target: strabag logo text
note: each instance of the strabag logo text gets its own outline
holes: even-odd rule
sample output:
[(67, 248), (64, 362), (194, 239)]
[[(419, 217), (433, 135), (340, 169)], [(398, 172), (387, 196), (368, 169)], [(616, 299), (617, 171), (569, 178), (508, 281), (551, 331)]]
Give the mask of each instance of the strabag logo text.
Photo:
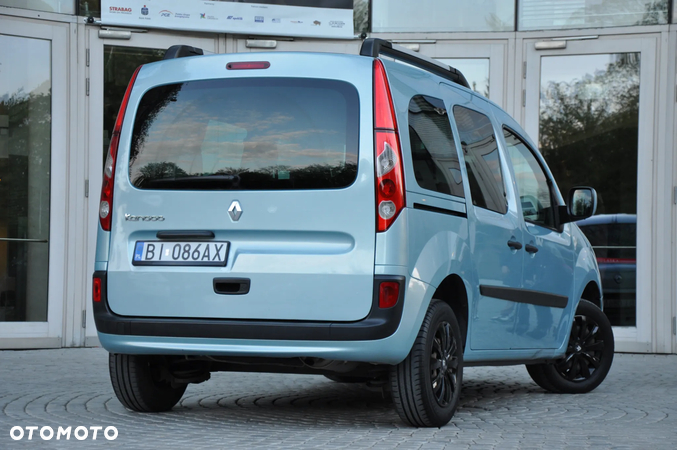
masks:
[(109, 9), (110, 13), (115, 13), (130, 14), (132, 13), (132, 9), (127, 7), (122, 7), (110, 6)]

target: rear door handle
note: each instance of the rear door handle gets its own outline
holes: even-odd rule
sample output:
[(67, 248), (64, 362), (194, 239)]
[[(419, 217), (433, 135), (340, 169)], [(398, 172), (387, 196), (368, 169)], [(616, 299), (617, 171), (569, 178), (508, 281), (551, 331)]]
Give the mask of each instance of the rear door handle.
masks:
[(507, 243), (508, 247), (509, 247), (514, 250), (518, 250), (522, 249), (523, 245), (519, 242), (514, 240), (509, 240)]
[(248, 293), (250, 289), (250, 279), (230, 278), (214, 278), (213, 283), (214, 292), (218, 294), (227, 295), (243, 295)]
[(525, 247), (526, 252), (533, 254), (537, 252), (538, 252), (539, 249), (537, 247), (530, 244), (527, 244)]

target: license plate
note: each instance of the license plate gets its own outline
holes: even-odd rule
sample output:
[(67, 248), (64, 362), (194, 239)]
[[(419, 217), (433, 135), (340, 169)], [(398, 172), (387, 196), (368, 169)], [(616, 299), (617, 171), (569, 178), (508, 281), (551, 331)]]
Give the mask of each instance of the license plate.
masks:
[(200, 266), (225, 266), (227, 261), (229, 242), (225, 241), (195, 242), (140, 241), (136, 241), (132, 264), (136, 265)]

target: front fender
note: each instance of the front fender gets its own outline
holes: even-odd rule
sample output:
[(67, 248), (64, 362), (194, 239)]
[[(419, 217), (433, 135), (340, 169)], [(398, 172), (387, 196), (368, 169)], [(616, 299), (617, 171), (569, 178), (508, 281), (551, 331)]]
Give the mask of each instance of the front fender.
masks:
[(600, 300), (600, 304), (603, 308), (603, 297), (601, 287), (601, 279), (595, 253), (586, 237), (575, 224), (571, 224), (575, 258), (574, 265), (574, 296), (575, 306), (577, 306), (578, 302), (582, 297), (583, 293), (590, 282), (593, 282), (599, 291)]

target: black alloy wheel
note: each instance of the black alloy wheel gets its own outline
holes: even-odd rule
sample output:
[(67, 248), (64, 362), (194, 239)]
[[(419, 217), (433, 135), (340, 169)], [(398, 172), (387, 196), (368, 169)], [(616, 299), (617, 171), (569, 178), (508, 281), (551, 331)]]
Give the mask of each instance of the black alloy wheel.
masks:
[(575, 315), (572, 330), (566, 352), (566, 358), (555, 364), (555, 368), (559, 375), (568, 381), (579, 382), (589, 379), (592, 375), (601, 365), (601, 360), (605, 344), (599, 324), (592, 317), (585, 315)]
[(436, 401), (440, 407), (446, 407), (451, 403), (455, 392), (459, 389), (458, 380), (459, 359), (456, 355), (458, 350), (458, 343), (454, 338), (450, 323), (445, 321), (438, 325), (433, 342), (433, 347), (430, 358), (431, 385)]
[(441, 427), (450, 421), (458, 405), (462, 383), (463, 353), (461, 331), (453, 311), (449, 305), (441, 300), (433, 299), (429, 307), (418, 335), (406, 359), (392, 368), (390, 376), (391, 392), (395, 407), (401, 419), (406, 423), (416, 427)]
[(611, 325), (607, 317), (597, 306), (590, 302), (582, 299), (579, 304), (574, 317), (570, 336), (564, 358), (553, 363), (527, 366), (529, 373), (534, 381), (543, 388), (552, 392), (570, 393), (575, 394), (588, 392), (599, 386), (606, 377), (612, 364), (614, 353), (614, 339)]

